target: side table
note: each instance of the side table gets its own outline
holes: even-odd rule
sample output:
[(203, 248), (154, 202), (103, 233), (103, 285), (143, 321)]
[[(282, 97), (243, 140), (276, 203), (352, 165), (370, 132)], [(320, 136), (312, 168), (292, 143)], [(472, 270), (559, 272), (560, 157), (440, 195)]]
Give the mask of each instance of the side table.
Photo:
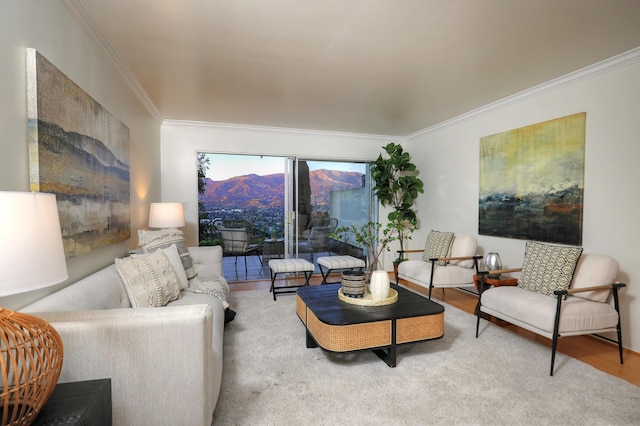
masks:
[(49, 398), (41, 410), (33, 425), (69, 425), (92, 426), (112, 426), (111, 378), (95, 380), (57, 384)]
[[(494, 278), (486, 276), (484, 281), (485, 289), (489, 286), (516, 286), (518, 283), (518, 279), (511, 277), (502, 277)], [(474, 284), (476, 289), (480, 294), (480, 287), (482, 283), (482, 277), (479, 275), (474, 275)], [(486, 319), (490, 321), (490, 316), (486, 314), (481, 312), (481, 316)], [(480, 297), (478, 300), (476, 307), (476, 315), (480, 308)]]
[(274, 259), (280, 259), (284, 258), (284, 238), (277, 239), (265, 239), (263, 243), (261, 263), (264, 265), (266, 262), (268, 265), (268, 261)]
[[(518, 284), (518, 279), (513, 277), (504, 277), (492, 278), (487, 276), (485, 279), (485, 285), (496, 286), (496, 287), (501, 286), (514, 286)], [(482, 281), (482, 277), (479, 275), (474, 275), (474, 284), (477, 291), (480, 291), (480, 285)]]

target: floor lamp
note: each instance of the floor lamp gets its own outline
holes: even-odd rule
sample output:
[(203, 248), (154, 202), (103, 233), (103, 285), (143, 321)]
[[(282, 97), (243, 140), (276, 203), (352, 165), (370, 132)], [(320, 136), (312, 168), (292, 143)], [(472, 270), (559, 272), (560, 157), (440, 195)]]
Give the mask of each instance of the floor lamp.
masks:
[[(42, 193), (0, 192), (0, 297), (18, 294), (50, 286), (66, 280), (68, 276), (55, 195)], [(42, 407), (51, 394), (56, 384), (62, 368), (63, 347), (61, 338), (52, 326), (40, 318), (6, 309), (0, 308), (0, 420), (2, 425), (29, 425), (35, 420)]]
[(149, 221), (148, 226), (154, 228), (176, 228), (185, 226), (184, 211), (184, 207), (182, 203), (151, 203), (150, 206)]

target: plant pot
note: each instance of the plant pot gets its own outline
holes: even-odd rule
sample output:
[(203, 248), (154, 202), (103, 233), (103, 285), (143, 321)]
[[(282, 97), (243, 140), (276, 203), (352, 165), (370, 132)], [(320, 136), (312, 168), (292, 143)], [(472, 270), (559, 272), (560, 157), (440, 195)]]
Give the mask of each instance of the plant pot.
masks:
[(348, 297), (364, 297), (366, 290), (366, 275), (364, 271), (351, 271), (343, 271), (341, 275), (342, 279), (342, 285), (341, 289), (343, 294)]
[(369, 286), (369, 290), (371, 294), (373, 300), (382, 300), (388, 298), (389, 294), (390, 286), (390, 281), (387, 271), (377, 270), (372, 272), (371, 278)]

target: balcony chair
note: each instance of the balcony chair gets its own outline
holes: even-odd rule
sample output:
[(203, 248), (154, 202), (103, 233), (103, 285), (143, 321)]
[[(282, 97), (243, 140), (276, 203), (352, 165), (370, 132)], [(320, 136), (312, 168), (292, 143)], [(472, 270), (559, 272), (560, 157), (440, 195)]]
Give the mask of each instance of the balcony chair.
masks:
[(260, 248), (259, 241), (259, 237), (253, 234), (253, 227), (250, 222), (245, 220), (225, 219), (214, 220), (214, 226), (220, 235), (222, 240), (223, 252), (223, 256), (235, 256), (235, 263), (237, 267), (238, 256), (243, 256), (245, 265), (245, 274), (247, 271), (247, 255), (257, 255)]
[[(621, 365), (623, 357), (618, 290), (627, 285), (616, 281), (620, 265), (614, 258), (605, 255), (582, 253), (582, 248), (557, 246), (529, 241), (526, 246), (523, 267), (496, 271), (481, 271), (480, 296), (477, 309), (476, 339), (478, 337), (480, 318), (490, 315), (552, 340), (550, 373), (553, 377), (554, 362), (559, 337), (617, 332), (617, 342), (611, 339), (604, 338), (618, 344)], [(490, 287), (484, 283), (488, 274), (512, 273), (521, 272), (517, 286), (506, 286)], [(613, 307), (609, 302), (613, 297)]]
[(422, 259), (404, 260), (397, 265), (396, 282), (401, 279), (428, 289), (428, 296), (431, 300), (432, 288), (454, 288), (474, 286), (474, 276), (478, 271), (478, 261), (482, 256), (476, 254), (477, 246), (477, 240), (473, 236), (432, 230), (428, 235), (425, 245), (425, 249), (415, 250), (405, 250), (399, 253), (401, 258), (408, 253), (423, 252)]
[(329, 246), (330, 244), (330, 234), (336, 230), (338, 223), (338, 219), (334, 218), (330, 218), (327, 223), (320, 225), (313, 226), (310, 231), (307, 239), (298, 243), (298, 251), (301, 253), (311, 253), (311, 262), (314, 263), (314, 254), (321, 252), (328, 252), (330, 256), (331, 254)]

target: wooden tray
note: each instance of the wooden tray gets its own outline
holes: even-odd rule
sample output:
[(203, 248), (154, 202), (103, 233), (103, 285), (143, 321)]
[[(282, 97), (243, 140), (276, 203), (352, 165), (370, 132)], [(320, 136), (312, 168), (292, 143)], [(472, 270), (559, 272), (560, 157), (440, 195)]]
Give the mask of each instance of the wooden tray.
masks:
[(338, 291), (338, 296), (340, 300), (350, 304), (364, 306), (382, 306), (391, 304), (395, 303), (398, 299), (398, 293), (395, 289), (391, 288), (389, 291), (389, 295), (386, 299), (378, 300), (373, 300), (371, 293), (366, 292), (364, 296), (360, 298), (349, 297), (344, 295), (341, 288)]

